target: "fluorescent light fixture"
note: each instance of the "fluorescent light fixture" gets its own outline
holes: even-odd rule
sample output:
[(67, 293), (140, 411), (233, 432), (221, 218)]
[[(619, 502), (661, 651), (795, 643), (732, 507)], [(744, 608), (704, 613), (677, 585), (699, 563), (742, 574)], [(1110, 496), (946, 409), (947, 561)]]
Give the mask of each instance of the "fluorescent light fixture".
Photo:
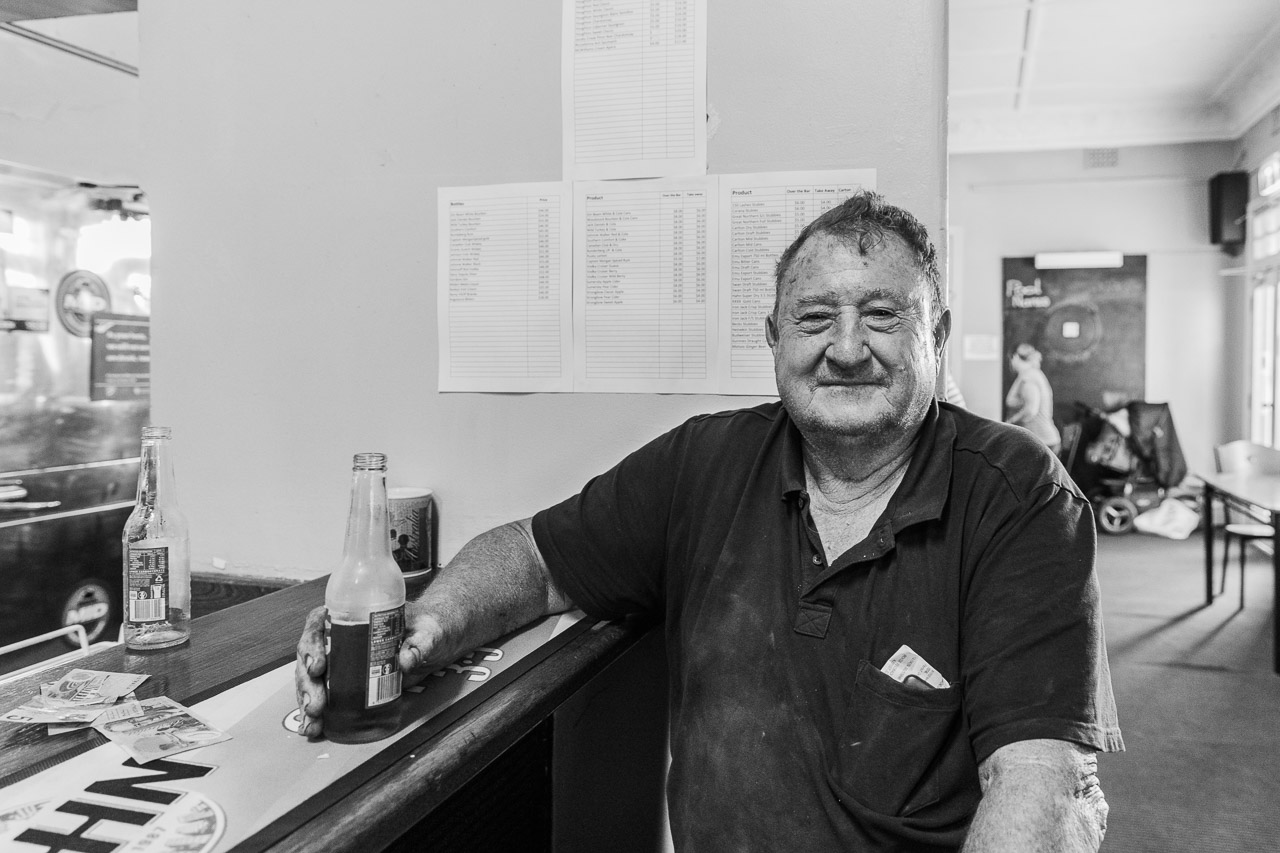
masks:
[(1085, 252), (1061, 252), (1037, 253), (1034, 258), (1035, 268), (1040, 269), (1073, 269), (1118, 268), (1123, 265), (1123, 253), (1118, 251), (1087, 251)]

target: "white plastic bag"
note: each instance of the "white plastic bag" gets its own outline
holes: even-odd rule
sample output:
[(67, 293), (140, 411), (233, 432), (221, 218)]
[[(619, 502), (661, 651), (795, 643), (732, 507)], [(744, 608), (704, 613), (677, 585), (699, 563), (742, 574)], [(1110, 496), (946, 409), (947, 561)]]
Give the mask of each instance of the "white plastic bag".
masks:
[(1198, 512), (1177, 499), (1167, 498), (1156, 507), (1137, 516), (1134, 521), (1134, 526), (1138, 531), (1178, 540), (1186, 539), (1199, 525), (1200, 517)]

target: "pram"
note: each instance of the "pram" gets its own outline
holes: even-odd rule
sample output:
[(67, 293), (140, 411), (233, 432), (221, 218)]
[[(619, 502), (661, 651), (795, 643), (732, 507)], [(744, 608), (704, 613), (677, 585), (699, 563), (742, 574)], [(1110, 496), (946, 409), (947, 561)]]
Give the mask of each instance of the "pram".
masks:
[(1074, 405), (1080, 418), (1063, 430), (1063, 461), (1078, 486), (1093, 503), (1099, 527), (1108, 534), (1122, 534), (1132, 530), (1137, 516), (1158, 506), (1165, 498), (1168, 490), (1178, 486), (1186, 476), (1188, 470), (1167, 404), (1136, 401), (1108, 412), (1077, 401)]

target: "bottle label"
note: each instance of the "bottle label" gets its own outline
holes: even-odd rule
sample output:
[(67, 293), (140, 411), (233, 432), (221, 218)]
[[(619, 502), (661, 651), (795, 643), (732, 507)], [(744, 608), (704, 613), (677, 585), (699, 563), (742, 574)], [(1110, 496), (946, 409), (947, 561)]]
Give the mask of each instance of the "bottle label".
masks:
[(371, 612), (369, 627), (369, 677), (366, 707), (370, 708), (393, 701), (401, 695), (401, 673), (398, 663), (398, 652), (405, 625), (404, 605), (390, 610)]
[[(372, 612), (368, 622), (352, 623), (326, 619), (325, 641), (329, 662), (326, 680), (333, 701), (346, 705), (368, 709), (394, 701), (401, 695), (402, 675), (398, 665), (398, 650), (404, 627), (404, 605), (390, 610)], [(357, 678), (360, 686), (352, 684)]]
[(127, 598), (127, 618), (128, 622), (141, 623), (165, 621), (167, 614), (169, 575), (169, 547), (150, 548), (128, 548), (126, 588)]

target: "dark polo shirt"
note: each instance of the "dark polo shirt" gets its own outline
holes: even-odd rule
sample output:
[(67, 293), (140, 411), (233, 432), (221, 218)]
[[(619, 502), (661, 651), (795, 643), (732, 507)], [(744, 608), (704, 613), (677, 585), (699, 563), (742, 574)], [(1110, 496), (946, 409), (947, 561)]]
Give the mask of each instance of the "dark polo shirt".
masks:
[[(627, 457), (616, 468), (590, 481), (580, 494), (534, 516), (534, 536), (558, 587), (592, 616), (606, 618), (642, 612), (664, 617), (670, 666), (671, 764), (668, 797), (673, 838), (681, 851), (933, 850), (958, 848), (980, 797), (977, 765), (1003, 744), (1031, 738), (1062, 738), (1102, 752), (1122, 749), (1105, 653), (1094, 564), (1096, 542), (1090, 506), (1053, 456), (1029, 433), (944, 404), (932, 406), (904, 480), (866, 539), (842, 555), (825, 555), (809, 512), (799, 433), (779, 403), (694, 418)], [(937, 669), (952, 686), (936, 690), (904, 686), (879, 670), (904, 643)]]

